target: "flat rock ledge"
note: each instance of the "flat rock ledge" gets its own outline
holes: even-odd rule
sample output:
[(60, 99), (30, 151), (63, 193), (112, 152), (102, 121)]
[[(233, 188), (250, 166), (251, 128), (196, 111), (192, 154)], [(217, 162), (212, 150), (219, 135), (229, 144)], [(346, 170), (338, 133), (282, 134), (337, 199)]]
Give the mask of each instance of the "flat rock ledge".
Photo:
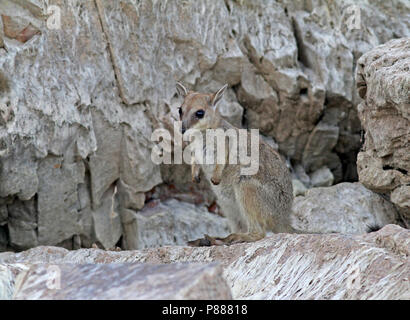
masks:
[(391, 224), (376, 232), (359, 235), (333, 234), (275, 234), (257, 242), (228, 246), (195, 248), (178, 246), (129, 251), (107, 251), (99, 249), (82, 249), (70, 251), (63, 248), (42, 246), (18, 253), (0, 253), (0, 298), (7, 299), (232, 299), (410, 299), (410, 230)]

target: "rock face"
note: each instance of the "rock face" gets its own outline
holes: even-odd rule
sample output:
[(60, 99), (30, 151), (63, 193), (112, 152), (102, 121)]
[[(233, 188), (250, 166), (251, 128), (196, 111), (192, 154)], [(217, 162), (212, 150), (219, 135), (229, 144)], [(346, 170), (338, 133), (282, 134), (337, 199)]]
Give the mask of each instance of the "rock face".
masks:
[[(370, 5), (365, 1), (307, 1), (303, 2), (258, 0), (247, 3), (229, 0), (174, 1), (98, 0), (56, 0), (52, 2), (41, 0), (16, 1), (1, 0), (0, 7), (0, 249), (22, 250), (38, 245), (57, 245), (69, 248), (90, 247), (94, 242), (103, 247), (135, 248), (135, 213), (144, 207), (145, 193), (164, 182), (169, 184), (160, 167), (149, 160), (152, 148), (151, 133), (177, 115), (178, 100), (175, 96), (175, 83), (177, 79), (196, 91), (215, 90), (227, 82), (230, 88), (221, 104), (221, 112), (230, 122), (256, 128), (276, 141), (281, 153), (310, 174), (323, 167), (331, 171), (335, 182), (356, 180), (355, 157), (360, 145), (360, 125), (355, 107), (358, 100), (354, 87), (353, 71), (358, 57), (370, 49), (393, 38), (410, 36), (408, 4), (376, 0)], [(394, 201), (407, 204), (407, 185), (402, 183), (391, 190)], [(187, 176), (175, 186), (182, 189), (189, 185)]]
[[(49, 247), (39, 247), (17, 254), (5, 253), (0, 254), (0, 283), (7, 283), (8, 292), (13, 291), (14, 297), (24, 299), (37, 297), (60, 298), (89, 298), (76, 286), (84, 280), (84, 287), (98, 293), (97, 297), (118, 298), (124, 292), (127, 298), (139, 298), (143, 296), (149, 298), (175, 298), (174, 294), (181, 287), (189, 286), (190, 290), (186, 290), (179, 297), (201, 297), (212, 292), (211, 297), (227, 298), (230, 294), (225, 291), (225, 280), (230, 288), (233, 299), (410, 299), (410, 287), (409, 277), (410, 271), (410, 231), (395, 225), (388, 225), (379, 231), (363, 235), (341, 235), (335, 234), (317, 235), (278, 234), (253, 243), (228, 246), (195, 248), (189, 247), (166, 247), (136, 251), (113, 252), (96, 249), (84, 249), (69, 251), (63, 248)], [(70, 279), (77, 290), (62, 287), (52, 293), (44, 287), (47, 280), (44, 276), (47, 267), (52, 265), (61, 269), (61, 285)], [(123, 272), (130, 274), (130, 286), (107, 275), (107, 271), (119, 274)], [(28, 269), (28, 274), (17, 286), (10, 282), (12, 271), (17, 268), (21, 270), (14, 272), (18, 275)], [(96, 271), (88, 280), (72, 270)], [(140, 273), (133, 273), (138, 270), (145, 275), (144, 271), (152, 275), (153, 282), (146, 280), (141, 282)], [(167, 276), (159, 279), (161, 274), (171, 270), (177, 274), (175, 281)], [(107, 292), (102, 290), (111, 280), (120, 285)], [(210, 262), (218, 262), (223, 268), (223, 281), (215, 266)], [(142, 293), (133, 292), (129, 288), (136, 283), (142, 286)], [(176, 279), (188, 279), (193, 281), (184, 281), (176, 288), (162, 285), (168, 284), (176, 285)], [(221, 281), (217, 288), (213, 287), (216, 280)], [(68, 268), (67, 263), (77, 264)], [(180, 265), (181, 261), (188, 265)], [(198, 295), (199, 288), (202, 295)]]
[(361, 183), (341, 183), (334, 186), (309, 189), (304, 196), (299, 196), (294, 199), (291, 218), (292, 226), (296, 229), (311, 233), (331, 233), (360, 234), (365, 233), (374, 228), (380, 228), (388, 224), (397, 224), (399, 220), (395, 207), (388, 201), (381, 196), (367, 189)]
[(410, 222), (410, 93), (410, 38), (405, 39), (393, 40), (370, 51), (364, 55), (358, 60), (357, 79), (357, 90), (363, 100), (358, 107), (360, 120), (366, 132), (364, 148), (358, 155), (357, 162), (360, 181), (367, 187), (372, 190), (390, 195), (390, 199), (399, 209), (403, 214), (408, 226)]

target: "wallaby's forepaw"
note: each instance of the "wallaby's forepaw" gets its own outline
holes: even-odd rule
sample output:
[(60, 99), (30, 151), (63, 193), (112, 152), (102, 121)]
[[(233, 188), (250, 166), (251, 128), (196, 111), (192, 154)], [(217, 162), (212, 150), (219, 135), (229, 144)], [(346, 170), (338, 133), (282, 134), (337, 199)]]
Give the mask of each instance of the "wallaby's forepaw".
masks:
[(198, 239), (191, 241), (187, 242), (188, 246), (194, 247), (211, 246), (211, 244), (207, 239), (203, 238), (199, 239)]
[(204, 237), (205, 238), (195, 239), (197, 240), (189, 241), (187, 244), (190, 246), (195, 247), (210, 246), (217, 245), (221, 245), (225, 244), (219, 239), (221, 238), (215, 238), (205, 234)]
[(207, 235), (204, 235), (204, 238), (188, 242), (188, 245), (193, 246), (202, 246), (225, 245), (229, 245), (248, 242), (252, 242), (257, 241), (261, 239), (265, 236), (264, 233), (233, 233), (223, 238), (215, 237), (211, 237)]

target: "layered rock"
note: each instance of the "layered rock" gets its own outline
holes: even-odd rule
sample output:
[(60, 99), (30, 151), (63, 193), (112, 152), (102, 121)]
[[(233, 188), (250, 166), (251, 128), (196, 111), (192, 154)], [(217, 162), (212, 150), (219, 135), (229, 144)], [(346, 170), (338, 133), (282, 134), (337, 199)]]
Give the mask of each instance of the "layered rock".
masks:
[[(62, 248), (50, 247), (38, 247), (18, 254), (6, 253), (0, 254), (0, 287), (6, 287), (6, 294), (12, 292), (15, 298), (45, 297), (50, 298), (91, 298), (81, 293), (81, 288), (92, 289), (92, 293), (98, 293), (97, 298), (122, 298), (123, 293), (126, 298), (174, 298), (179, 289), (191, 288), (191, 295), (179, 294), (180, 298), (215, 297), (226, 298), (230, 295), (225, 290), (225, 281), (229, 285), (233, 299), (409, 299), (409, 283), (410, 265), (409, 261), (410, 231), (395, 225), (388, 225), (379, 231), (368, 234), (353, 236), (333, 234), (315, 235), (277, 234), (254, 243), (227, 246), (195, 248), (189, 247), (166, 247), (136, 251), (113, 252), (96, 249), (83, 249), (71, 251)], [(61, 270), (61, 290), (51, 290), (46, 288), (46, 283), (55, 284), (46, 273), (49, 264)], [(119, 277), (112, 279), (108, 273), (119, 274), (125, 273), (129, 275), (129, 284), (139, 284), (143, 290), (141, 294), (135, 291), (129, 290), (129, 286)], [(13, 274), (22, 274), (24, 269), (28, 271), (16, 287), (13, 282)], [(223, 280), (213, 265), (209, 266), (209, 262), (217, 262), (223, 267)], [(85, 280), (82, 272), (73, 272), (73, 270), (97, 271)], [(175, 271), (175, 278), (167, 276), (159, 279), (161, 272)], [(153, 281), (146, 279), (142, 280), (140, 275), (151, 274)], [(113, 285), (106, 293), (101, 290), (113, 281)], [(74, 263), (78, 265), (68, 270), (67, 263)], [(69, 279), (73, 287), (63, 287)], [(195, 295), (197, 287), (203, 295)], [(189, 263), (181, 267), (180, 262)], [(208, 265), (194, 265), (200, 262)], [(215, 280), (220, 282), (215, 288)], [(146, 272), (136, 273), (138, 269)]]
[(410, 221), (410, 96), (410, 38), (393, 40), (370, 51), (364, 55), (358, 60), (357, 79), (357, 90), (363, 100), (358, 107), (360, 120), (366, 133), (363, 149), (358, 155), (357, 162), (360, 181), (367, 187), (372, 190), (390, 195), (390, 200), (400, 209), (408, 225)]
[(16, 300), (108, 300), (140, 300), (159, 299), (163, 300), (200, 299), (208, 300), (213, 299), (231, 299), (230, 289), (223, 278), (221, 267), (216, 264), (209, 264), (201, 263), (157, 265), (147, 264), (129, 264), (91, 264), (33, 265), (22, 270), (15, 279), (18, 285), (12, 295), (4, 298), (12, 298)]
[[(152, 131), (174, 117), (180, 100), (175, 97), (175, 80), (183, 81), (187, 87), (197, 90), (215, 90), (226, 82), (231, 86), (221, 104), (221, 112), (231, 122), (257, 128), (264, 134), (275, 139), (281, 152), (295, 165), (301, 165), (308, 175), (325, 166), (331, 170), (335, 183), (344, 180), (355, 180), (355, 155), (360, 145), (360, 128), (355, 107), (357, 99), (354, 89), (353, 71), (356, 59), (367, 50), (392, 38), (409, 36), (408, 4), (401, 2), (397, 5), (379, 0), (368, 6), (367, 1), (310, 1), (306, 2), (257, 0), (247, 4), (228, 0), (181, 1), (90, 0), (20, 1), (2, 0), (0, 8), (0, 251), (9, 248), (20, 250), (43, 244), (64, 246), (68, 248), (90, 247), (94, 242), (105, 248), (117, 247), (133, 248), (134, 214), (145, 205), (145, 193), (173, 176), (161, 174), (161, 167), (150, 161)], [(55, 13), (47, 13), (47, 5), (56, 5), (61, 11), (61, 23), (56, 25)], [(392, 199), (403, 203), (406, 191), (398, 188)], [(184, 189), (190, 177), (180, 178), (175, 187)], [(360, 23), (349, 23), (354, 12), (360, 12)]]

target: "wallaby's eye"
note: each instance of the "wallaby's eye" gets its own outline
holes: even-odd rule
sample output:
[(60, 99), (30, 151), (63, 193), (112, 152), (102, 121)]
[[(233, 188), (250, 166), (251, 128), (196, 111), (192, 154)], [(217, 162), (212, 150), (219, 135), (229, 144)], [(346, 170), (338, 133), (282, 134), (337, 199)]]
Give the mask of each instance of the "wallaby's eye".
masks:
[(182, 110), (181, 106), (178, 110), (180, 118), (181, 116), (182, 118)]
[(196, 114), (196, 117), (200, 119), (201, 118), (203, 118), (205, 111), (201, 109), (201, 110), (196, 111), (195, 116)]

